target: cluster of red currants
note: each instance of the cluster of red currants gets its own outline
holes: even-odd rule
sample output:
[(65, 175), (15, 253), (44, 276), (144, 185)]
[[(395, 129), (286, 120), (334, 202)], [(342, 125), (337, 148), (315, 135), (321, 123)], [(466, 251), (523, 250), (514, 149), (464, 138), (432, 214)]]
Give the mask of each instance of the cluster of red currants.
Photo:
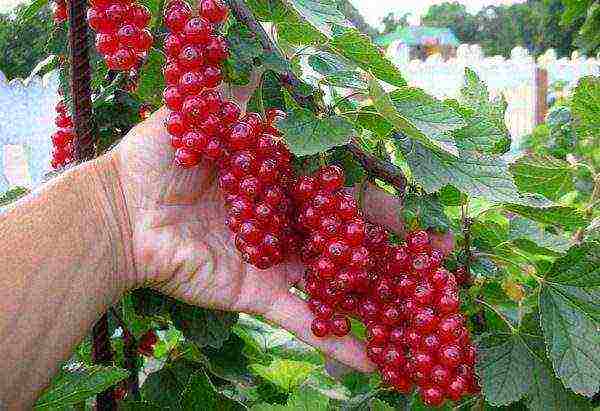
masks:
[(367, 326), (367, 353), (370, 359), (378, 365), (383, 381), (401, 392), (410, 392), (414, 383), (418, 387), (423, 403), (432, 406), (439, 406), (447, 399), (458, 401), (462, 396), (479, 392), (474, 372), (476, 350), (471, 341), (465, 317), (459, 313), (460, 305), (457, 282), (453, 274), (441, 266), (445, 256), (441, 252), (431, 247), (429, 234), (423, 230), (407, 233), (405, 246), (390, 246), (383, 243), (374, 250), (368, 249), (380, 262), (370, 304), (369, 316), (360, 316)]
[(350, 333), (350, 323), (347, 317), (356, 313), (359, 296), (368, 292), (369, 276), (367, 269), (369, 261), (369, 254), (364, 244), (366, 232), (366, 224), (353, 197), (343, 191), (345, 178), (343, 170), (335, 165), (321, 168), (314, 176), (300, 176), (293, 187), (293, 196), (298, 208), (296, 227), (306, 236), (301, 251), (301, 258), (307, 267), (306, 290), (310, 297), (308, 304), (315, 317), (310, 327), (316, 336), (323, 337), (332, 334), (340, 337)]
[(90, 0), (90, 7), (87, 13), (87, 19), (91, 28), (96, 31), (95, 45), (99, 53), (103, 55), (106, 63), (110, 70), (126, 71), (135, 68), (139, 61), (145, 57), (153, 42), (153, 38), (147, 27), (151, 19), (151, 15), (148, 9), (132, 0)]
[(54, 0), (53, 15), (54, 22), (58, 24), (65, 22), (67, 20), (69, 13), (66, 0)]
[(170, 33), (165, 41), (165, 51), (168, 59), (163, 69), (164, 76), (167, 86), (163, 93), (165, 104), (171, 111), (166, 122), (167, 129), (172, 137), (172, 144), (176, 150), (176, 162), (182, 167), (191, 167), (199, 164), (202, 156), (215, 161), (224, 155), (223, 136), (231, 124), (238, 120), (241, 110), (233, 103), (223, 102), (221, 95), (214, 89), (222, 83), (221, 62), (228, 57), (227, 45), (223, 37), (215, 33), (215, 25), (223, 22), (227, 15), (227, 9), (221, 4), (205, 0), (200, 2), (200, 16), (194, 17), (190, 6), (182, 1), (172, 1), (166, 6), (164, 18)]
[(228, 12), (224, 4), (217, 0), (202, 0), (200, 4), (200, 15), (195, 18), (189, 5), (181, 1), (173, 1), (166, 7), (165, 21), (170, 33), (165, 42), (165, 49), (168, 59), (163, 71), (167, 86), (163, 94), (166, 105), (171, 111), (166, 121), (166, 127), (171, 136), (171, 144), (175, 149), (175, 164), (185, 168), (197, 166), (203, 158), (212, 161), (219, 160), (219, 184), (225, 195), (228, 216), (226, 224), (236, 234), (235, 243), (245, 261), (263, 270), (283, 261), (297, 242), (291, 226), (292, 203), (287, 188), (291, 179), (291, 155), (281, 140), (273, 124), (282, 113), (277, 110), (268, 111), (265, 121), (256, 113), (248, 113), (242, 117), (238, 106), (232, 102), (224, 101), (215, 89), (222, 81), (221, 62), (228, 57), (227, 42), (215, 31), (215, 27), (226, 19)]
[(295, 253), (295, 248), (299, 241), (291, 225), (293, 210), (293, 204), (288, 191), (292, 180), (291, 154), (279, 138), (279, 132), (274, 128), (273, 123), (281, 113), (278, 109), (267, 112), (265, 123), (257, 113), (249, 113), (234, 123), (224, 135), (226, 154), (219, 164), (219, 185), (224, 194), (228, 212), (226, 224), (235, 234), (235, 244), (245, 261), (261, 269), (265, 269), (280, 263), (288, 256)]
[(73, 129), (73, 125), (71, 117), (68, 113), (68, 108), (61, 100), (56, 106), (57, 116), (55, 120), (55, 123), (58, 129), (51, 137), (53, 145), (52, 157), (51, 164), (52, 168), (57, 169), (62, 167), (73, 161), (73, 143), (75, 136)]

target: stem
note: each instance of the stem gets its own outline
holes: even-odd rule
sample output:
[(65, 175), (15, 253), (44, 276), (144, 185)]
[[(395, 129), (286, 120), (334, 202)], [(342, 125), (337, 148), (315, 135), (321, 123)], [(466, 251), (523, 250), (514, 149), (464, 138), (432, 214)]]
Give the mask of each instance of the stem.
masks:
[(399, 168), (387, 161), (382, 160), (371, 154), (366, 152), (362, 149), (357, 141), (354, 139), (346, 146), (356, 159), (368, 173), (375, 177), (385, 181), (392, 185), (401, 194), (403, 194), (406, 188), (407, 183), (406, 178)]

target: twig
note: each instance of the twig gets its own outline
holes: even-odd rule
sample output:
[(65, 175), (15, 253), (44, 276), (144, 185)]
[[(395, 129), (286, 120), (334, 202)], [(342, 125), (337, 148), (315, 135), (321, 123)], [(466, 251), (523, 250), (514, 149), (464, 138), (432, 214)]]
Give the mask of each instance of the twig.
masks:
[(393, 186), (400, 194), (404, 193), (406, 186), (406, 179), (404, 175), (397, 166), (387, 161), (382, 160), (371, 154), (364, 151), (356, 140), (352, 140), (347, 146), (349, 150), (361, 165), (373, 176), (387, 182)]
[(473, 220), (467, 216), (467, 212), (468, 204), (464, 204), (461, 208), (462, 226), (464, 242), (465, 260), (465, 273), (468, 279), (470, 276), (470, 268), (472, 260), (471, 239), (471, 229), (473, 222)]

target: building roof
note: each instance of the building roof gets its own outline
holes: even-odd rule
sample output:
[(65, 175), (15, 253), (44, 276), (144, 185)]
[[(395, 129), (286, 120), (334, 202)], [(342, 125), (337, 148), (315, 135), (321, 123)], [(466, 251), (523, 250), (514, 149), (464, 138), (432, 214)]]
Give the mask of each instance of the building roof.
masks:
[(381, 46), (387, 46), (397, 40), (410, 46), (425, 45), (431, 45), (436, 44), (443, 45), (458, 46), (460, 43), (452, 31), (448, 28), (421, 26), (409, 26), (407, 27), (399, 27), (393, 32), (380, 36), (375, 39), (375, 43)]

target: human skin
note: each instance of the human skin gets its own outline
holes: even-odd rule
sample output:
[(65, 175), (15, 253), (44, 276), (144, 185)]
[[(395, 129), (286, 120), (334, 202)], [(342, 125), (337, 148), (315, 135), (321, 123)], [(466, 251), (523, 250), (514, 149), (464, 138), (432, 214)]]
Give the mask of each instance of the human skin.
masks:
[[(0, 217), (0, 339), (0, 358), (4, 359), (0, 372), (0, 409), (29, 409), (57, 369), (59, 363), (65, 360), (99, 317), (127, 291), (143, 286), (150, 287), (191, 304), (210, 308), (259, 314), (292, 332), (301, 339), (348, 366), (367, 372), (375, 369), (365, 356), (363, 344), (351, 337), (320, 339), (313, 336), (310, 330), (312, 315), (303, 301), (289, 290), (302, 277), (303, 269), (296, 260), (268, 270), (258, 270), (244, 263), (236, 251), (231, 234), (224, 225), (225, 211), (215, 181), (215, 171), (208, 163), (189, 170), (173, 167), (173, 152), (163, 123), (167, 110), (161, 109), (135, 128), (109, 153), (65, 172), (15, 204)], [(380, 196), (371, 196), (367, 189), (363, 201), (366, 209), (379, 209)], [(400, 225), (399, 218), (392, 216), (385, 221), (392, 228)]]

